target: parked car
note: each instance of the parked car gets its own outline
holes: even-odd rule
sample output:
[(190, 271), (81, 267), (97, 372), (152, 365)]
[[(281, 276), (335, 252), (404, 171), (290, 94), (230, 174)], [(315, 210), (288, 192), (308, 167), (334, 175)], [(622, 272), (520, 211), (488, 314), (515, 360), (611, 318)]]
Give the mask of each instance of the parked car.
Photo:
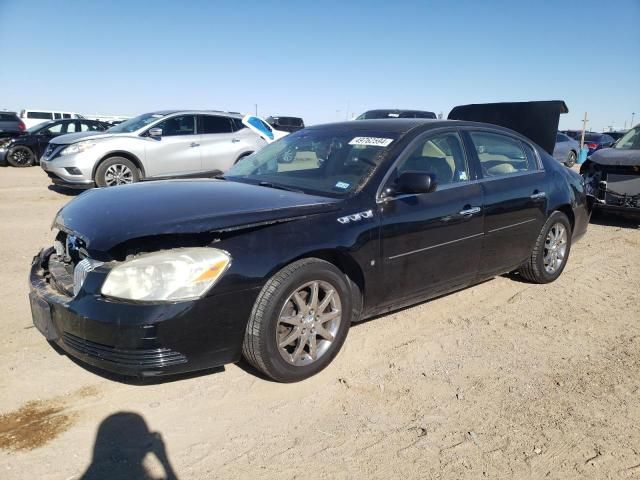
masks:
[(580, 139), (582, 132), (581, 130), (561, 130), (560, 133), (562, 133), (575, 140), (580, 141)]
[(203, 111), (176, 111), (172, 110), (147, 113), (121, 123), (98, 135), (94, 133), (79, 133), (57, 137), (51, 141), (41, 160), (41, 166), (55, 184), (77, 188), (87, 188), (96, 185), (102, 187), (133, 183), (143, 179), (156, 179), (170, 177), (201, 176), (214, 175), (225, 171), (240, 159), (264, 147), (265, 141), (243, 125), (241, 116)]
[(18, 135), (23, 132), (24, 132), (26, 128), (24, 123), (18, 117), (15, 112), (0, 111), (0, 146), (3, 139), (11, 138)]
[(82, 115), (72, 112), (42, 109), (23, 109), (20, 113), (20, 117), (28, 129), (29, 128), (48, 120), (71, 119), (78, 119), (83, 118)]
[(558, 132), (556, 136), (556, 144), (553, 153), (554, 158), (568, 167), (575, 165), (578, 153), (580, 150), (580, 143), (576, 140), (563, 133)]
[[(590, 218), (581, 176), (563, 166), (529, 138), (503, 127), (464, 121), (384, 120), (337, 123), (310, 127), (280, 139), (237, 163), (220, 179), (154, 182), (91, 191), (70, 201), (55, 217), (56, 242), (34, 258), (30, 275), (32, 316), (37, 329), (71, 356), (96, 367), (126, 375), (152, 376), (203, 369), (245, 359), (266, 375), (281, 382), (301, 381), (325, 368), (339, 352), (351, 323), (471, 285), (516, 269), (525, 280), (545, 284), (558, 278), (568, 261), (572, 244), (585, 233)], [(278, 159), (289, 149), (311, 148), (308, 155), (284, 166)], [(558, 120), (547, 129), (554, 136)]]
[[(14, 167), (26, 167), (35, 165), (43, 154), (49, 141), (58, 136), (70, 133), (83, 132), (101, 132), (107, 130), (110, 126), (104, 123), (91, 120), (80, 119), (49, 121), (41, 123), (29, 129), (22, 134), (14, 138), (5, 144), (3, 150), (7, 152), (4, 156), (7, 162)], [(0, 148), (0, 156), (3, 152)]]
[(580, 167), (586, 186), (587, 192), (595, 198), (594, 206), (596, 209), (640, 216), (640, 124), (629, 130), (612, 148), (598, 150)]
[[(590, 132), (585, 134), (584, 139), (584, 144), (588, 149), (588, 156), (599, 150), (604, 148), (608, 148), (612, 146), (615, 142), (613, 138), (607, 134), (594, 133)], [(578, 141), (580, 141), (580, 137), (578, 137)]]
[(270, 116), (265, 119), (273, 128), (290, 133), (297, 131), (305, 127), (303, 119), (298, 117), (278, 116)]
[(370, 110), (365, 112), (356, 118), (356, 120), (373, 119), (398, 118), (413, 118), (436, 119), (437, 117), (434, 112), (417, 110), (389, 109), (378, 109), (376, 110)]
[(624, 136), (628, 131), (629, 130), (624, 130), (626, 131), (614, 131), (602, 132), (603, 135), (607, 135), (613, 138), (614, 142), (618, 140)]

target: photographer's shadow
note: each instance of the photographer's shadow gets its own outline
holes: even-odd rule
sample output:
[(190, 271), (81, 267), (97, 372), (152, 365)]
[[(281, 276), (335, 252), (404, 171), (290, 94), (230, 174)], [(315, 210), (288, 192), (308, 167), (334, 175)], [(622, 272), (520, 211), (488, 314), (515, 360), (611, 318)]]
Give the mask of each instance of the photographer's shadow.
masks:
[(80, 478), (82, 480), (157, 479), (144, 465), (145, 457), (149, 454), (154, 455), (164, 470), (164, 480), (178, 480), (169, 460), (164, 442), (159, 432), (149, 432), (146, 422), (139, 414), (130, 412), (118, 412), (104, 419), (100, 425), (96, 436), (91, 464)]

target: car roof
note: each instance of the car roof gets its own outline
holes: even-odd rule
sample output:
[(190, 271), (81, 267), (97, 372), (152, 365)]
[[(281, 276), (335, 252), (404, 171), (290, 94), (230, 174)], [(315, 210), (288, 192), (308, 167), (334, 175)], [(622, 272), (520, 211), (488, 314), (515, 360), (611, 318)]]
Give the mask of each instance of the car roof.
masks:
[(371, 119), (352, 121), (330, 123), (306, 127), (308, 129), (334, 128), (339, 129), (344, 129), (353, 131), (364, 130), (383, 130), (392, 133), (397, 133), (402, 134), (407, 132), (416, 127), (428, 124), (434, 124), (451, 125), (452, 121), (430, 119), (398, 118), (390, 119)]
[(181, 110), (176, 109), (172, 110), (161, 110), (149, 112), (149, 114), (163, 115), (164, 116), (176, 114), (209, 114), (220, 115), (237, 118), (244, 118), (241, 114), (235, 112), (231, 112), (216, 110)]
[(501, 132), (518, 137), (536, 145), (535, 141), (516, 131), (502, 126), (488, 123), (478, 122), (462, 120), (401, 118), (395, 119), (376, 119), (339, 122), (323, 124), (306, 127), (305, 130), (338, 129), (354, 132), (363, 131), (373, 131), (394, 133), (402, 136), (412, 131), (420, 128), (424, 131), (440, 128), (449, 127), (473, 127), (481, 129), (490, 129), (496, 132)]

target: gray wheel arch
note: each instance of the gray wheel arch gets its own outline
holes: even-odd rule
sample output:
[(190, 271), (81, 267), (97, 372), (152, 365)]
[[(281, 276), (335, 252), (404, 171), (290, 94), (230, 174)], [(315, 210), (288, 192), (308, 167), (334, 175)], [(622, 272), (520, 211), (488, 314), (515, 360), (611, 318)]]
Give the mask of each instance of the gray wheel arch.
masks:
[(101, 163), (110, 158), (115, 157), (122, 157), (127, 159), (133, 162), (141, 173), (141, 179), (143, 179), (147, 176), (142, 163), (139, 158), (131, 153), (126, 151), (117, 151), (111, 151), (102, 156), (102, 157), (94, 166), (92, 172), (92, 177), (95, 181), (95, 176), (97, 169)]

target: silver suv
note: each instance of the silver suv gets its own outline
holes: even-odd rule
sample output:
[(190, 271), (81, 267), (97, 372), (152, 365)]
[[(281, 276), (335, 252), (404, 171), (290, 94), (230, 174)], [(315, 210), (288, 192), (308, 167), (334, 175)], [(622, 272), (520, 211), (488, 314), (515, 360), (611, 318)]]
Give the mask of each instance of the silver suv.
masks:
[(55, 184), (72, 187), (111, 186), (136, 182), (142, 179), (195, 176), (208, 176), (225, 171), (240, 159), (262, 148), (267, 143), (250, 128), (246, 128), (241, 115), (209, 111), (159, 111), (141, 115), (113, 127), (101, 134), (88, 132), (60, 136), (50, 142), (40, 162), (41, 166)]

